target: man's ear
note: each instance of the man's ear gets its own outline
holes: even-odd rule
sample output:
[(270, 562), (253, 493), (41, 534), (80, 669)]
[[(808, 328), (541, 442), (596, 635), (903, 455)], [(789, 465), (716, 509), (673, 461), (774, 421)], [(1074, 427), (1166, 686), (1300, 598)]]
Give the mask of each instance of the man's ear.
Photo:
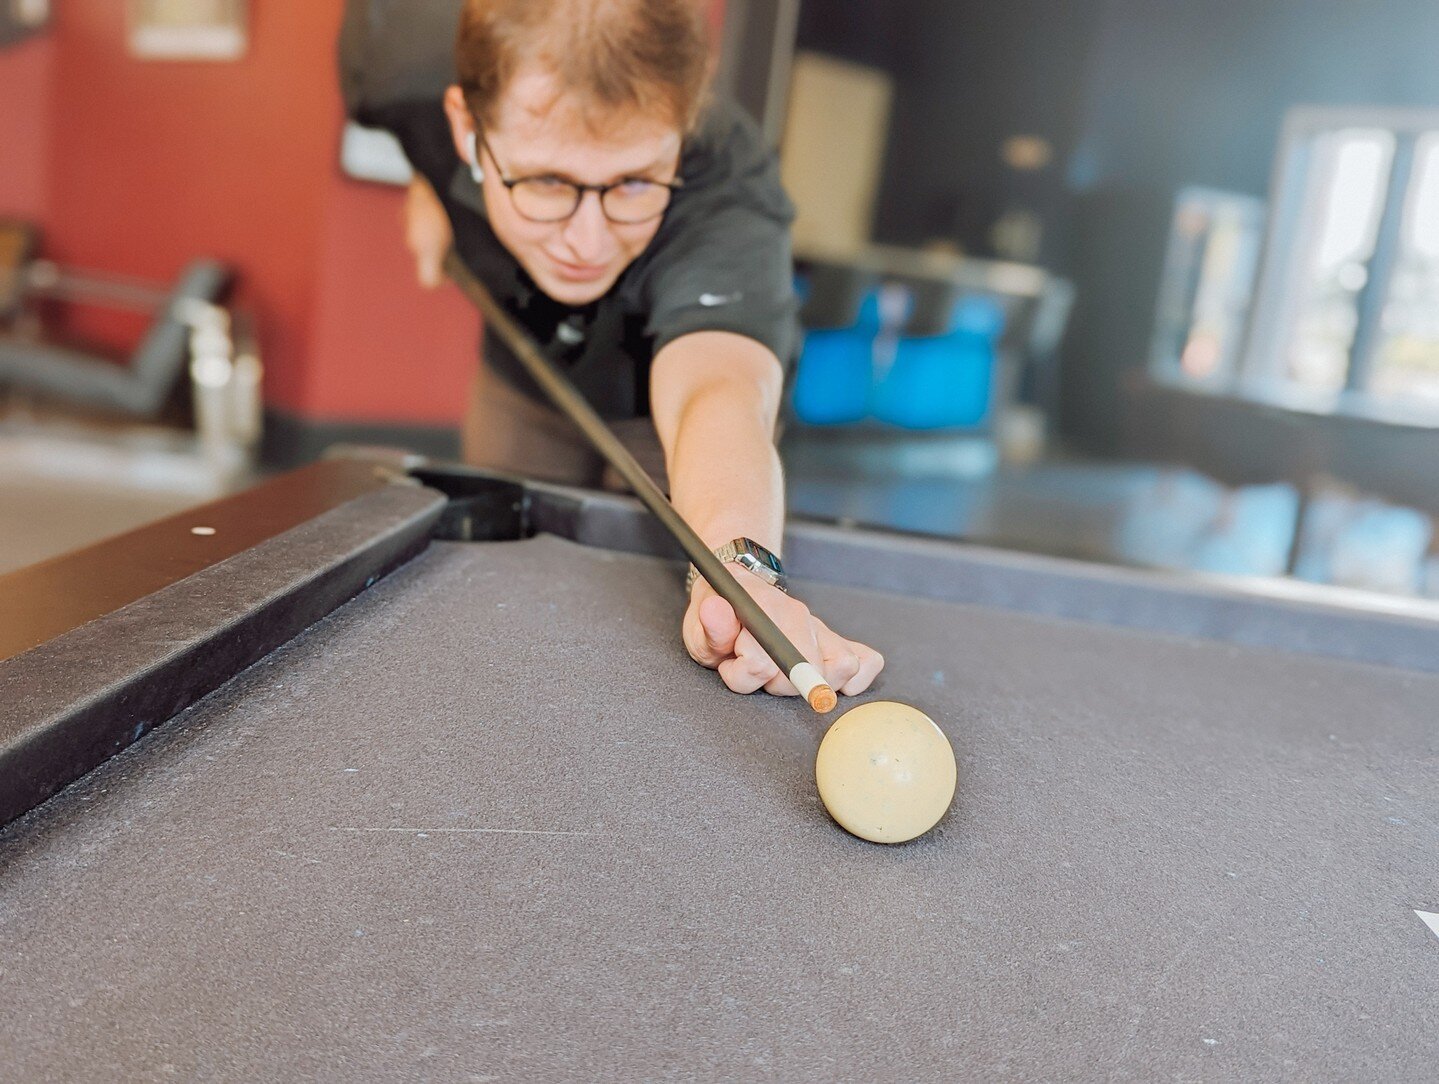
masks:
[(478, 166), (474, 151), (476, 131), (473, 117), (468, 107), (462, 89), (457, 85), (450, 85), (444, 94), (444, 108), (450, 127), (457, 155), (471, 167)]

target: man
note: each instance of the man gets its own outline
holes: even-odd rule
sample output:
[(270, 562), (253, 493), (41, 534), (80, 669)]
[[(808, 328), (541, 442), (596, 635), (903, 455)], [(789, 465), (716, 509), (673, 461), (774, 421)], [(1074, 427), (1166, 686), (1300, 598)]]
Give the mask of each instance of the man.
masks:
[[(676, 509), (738, 574), (740, 581), (837, 691), (851, 696), (867, 689), (884, 664), (877, 651), (836, 634), (786, 591), (778, 556), (784, 516), (781, 467), (773, 440), (786, 372), (798, 345), (788, 237), (792, 209), (778, 181), (776, 162), (752, 123), (728, 102), (706, 103), (709, 56), (701, 14), (693, 0), (466, 0), (460, 16), (455, 56), (458, 79), (438, 103), (413, 99), (354, 109), (358, 120), (392, 129), (418, 174), (407, 199), (407, 237), (424, 284), (437, 284), (441, 256), (452, 242), (460, 258), (524, 326), (657, 475), (664, 474)], [(576, 429), (551, 408), (501, 341), (488, 332), (464, 433), (465, 458), (473, 463), (579, 485), (599, 482), (602, 466)], [(703, 579), (694, 580), (681, 632), (691, 657), (718, 672), (730, 690), (794, 695), (795, 689)]]

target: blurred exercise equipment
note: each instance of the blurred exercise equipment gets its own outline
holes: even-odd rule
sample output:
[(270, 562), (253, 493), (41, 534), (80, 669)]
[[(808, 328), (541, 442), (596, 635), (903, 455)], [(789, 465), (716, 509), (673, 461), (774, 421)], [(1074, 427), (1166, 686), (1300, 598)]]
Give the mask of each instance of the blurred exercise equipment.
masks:
[[(170, 287), (109, 273), (71, 269), (36, 257), (37, 231), (23, 223), (0, 223), (0, 391), (13, 400), (41, 400), (47, 407), (103, 413), (118, 420), (153, 423), (164, 420), (173, 407), (192, 418), (202, 446), (210, 453), (246, 459), (256, 447), (261, 431), (260, 358), (250, 323), (224, 306), (235, 280), (229, 267), (209, 259), (194, 260)], [(58, 302), (66, 305), (137, 312), (149, 318), (148, 329), (128, 359), (118, 359), (86, 347), (63, 341), (46, 323), (45, 305)]]

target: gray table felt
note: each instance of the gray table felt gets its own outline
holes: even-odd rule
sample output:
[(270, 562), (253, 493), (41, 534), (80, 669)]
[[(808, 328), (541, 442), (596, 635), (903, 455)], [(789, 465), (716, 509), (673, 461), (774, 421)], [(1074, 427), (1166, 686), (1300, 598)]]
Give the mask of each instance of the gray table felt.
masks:
[(730, 695), (678, 643), (679, 574), (674, 565), (543, 537), (522, 543), (440, 544), (0, 835), (0, 1078), (31, 1081), (97, 1079), (565, 1080), (1432, 1079), (1438, 1059), (1439, 942), (1414, 911), (1439, 911), (1439, 677), (835, 587), (807, 590), (816, 610), (890, 659), (877, 693), (927, 709), (949, 734), (960, 760), (960, 796), (940, 828), (909, 846), (883, 847), (852, 839), (826, 818), (813, 787), (813, 755), (825, 724), (792, 701)]

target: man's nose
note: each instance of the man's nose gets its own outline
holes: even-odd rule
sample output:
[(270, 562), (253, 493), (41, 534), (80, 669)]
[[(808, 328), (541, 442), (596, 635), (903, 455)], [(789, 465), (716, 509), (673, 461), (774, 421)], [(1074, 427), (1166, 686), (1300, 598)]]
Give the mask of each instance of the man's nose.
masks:
[(609, 225), (604, 213), (599, 192), (590, 189), (584, 193), (576, 210), (566, 223), (562, 236), (579, 261), (587, 263), (598, 263), (602, 257)]

